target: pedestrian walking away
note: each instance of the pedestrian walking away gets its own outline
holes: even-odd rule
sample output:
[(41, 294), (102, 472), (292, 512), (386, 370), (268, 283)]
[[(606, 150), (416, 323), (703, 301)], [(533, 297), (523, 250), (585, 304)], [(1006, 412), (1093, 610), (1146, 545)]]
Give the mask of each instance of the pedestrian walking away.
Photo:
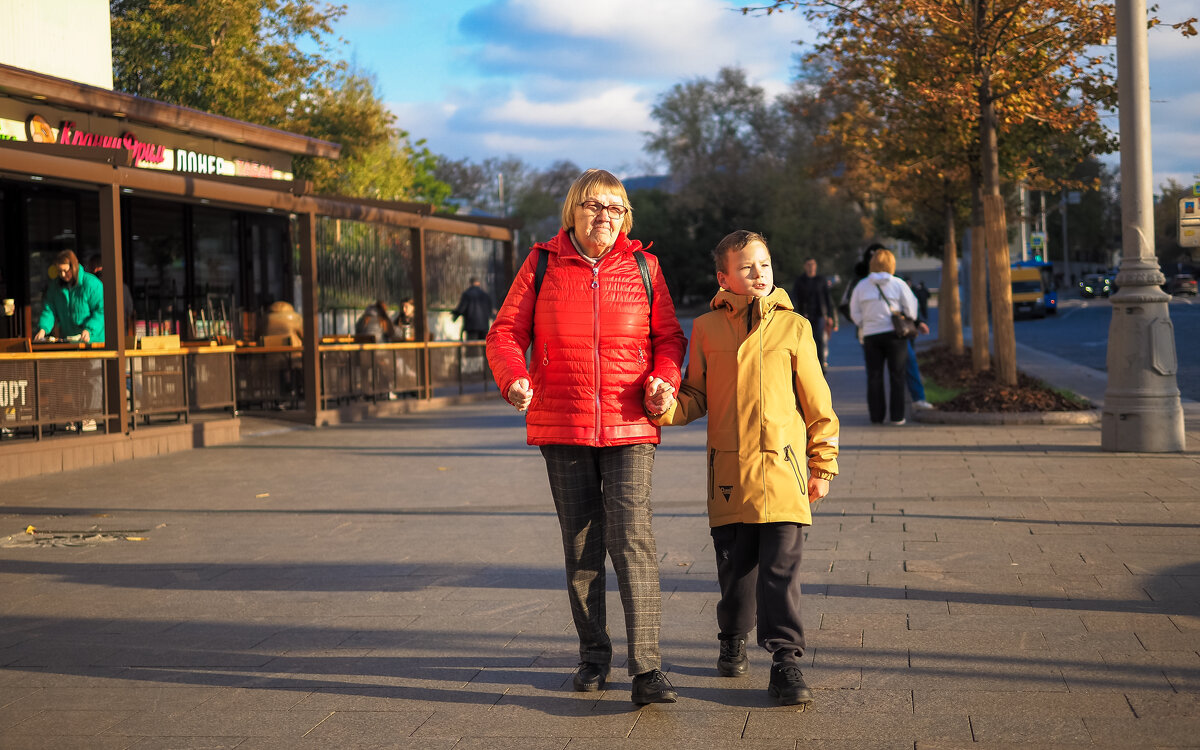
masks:
[[(869, 265), (870, 273), (855, 286), (850, 299), (851, 317), (859, 328), (867, 374), (867, 397), (869, 418), (872, 423), (881, 424), (886, 420), (895, 425), (905, 424), (908, 355), (909, 340), (896, 334), (892, 319), (892, 312), (902, 312), (915, 321), (917, 314), (917, 301), (906, 283), (894, 276), (895, 266), (894, 255), (884, 247), (872, 253)], [(886, 368), (889, 385), (885, 392), (884, 372)]]
[(670, 389), (652, 389), (644, 407), (660, 424), (686, 424), (707, 415), (707, 505), (720, 591), (717, 607), (718, 674), (736, 678), (748, 673), (746, 645), (751, 629), (756, 629), (758, 644), (773, 657), (767, 692), (782, 705), (811, 704), (813, 697), (800, 668), (806, 647), (801, 611), (799, 575), (805, 526), (812, 525), (811, 505), (825, 497), (838, 470), (839, 425), (808, 321), (794, 311), (786, 292), (774, 286), (769, 251), (764, 239), (754, 232), (736, 231), (723, 239), (714, 252), (720, 290), (710, 303), (711, 311), (694, 320), (687, 371), (676, 397)]
[[(610, 673), (613, 647), (607, 630), (605, 557), (611, 558), (625, 615), (628, 671), (632, 678), (631, 699), (637, 704), (676, 702), (678, 695), (661, 668), (659, 640), (662, 607), (656, 546), (651, 527), (651, 473), (661, 429), (642, 410), (647, 393), (678, 388), (686, 342), (657, 259), (628, 237), (634, 213), (623, 184), (608, 171), (586, 170), (568, 190), (561, 212), (562, 227), (556, 237), (534, 246), (516, 277), (487, 336), (487, 355), (501, 394), (526, 417), (527, 442), (541, 448), (562, 535), (570, 606), (579, 642), (580, 665), (573, 678), (574, 689), (585, 693), (603, 688)], [(533, 346), (528, 369), (524, 353)]]

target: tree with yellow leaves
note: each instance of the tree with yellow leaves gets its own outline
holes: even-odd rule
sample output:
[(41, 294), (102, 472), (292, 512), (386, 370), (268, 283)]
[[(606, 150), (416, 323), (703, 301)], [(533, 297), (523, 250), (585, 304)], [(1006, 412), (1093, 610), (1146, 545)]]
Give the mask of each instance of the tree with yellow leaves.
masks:
[[(1098, 110), (1113, 105), (1115, 64), (1110, 54), (1099, 54), (1116, 31), (1111, 0), (778, 0), (772, 4), (742, 11), (771, 13), (798, 8), (826, 31), (809, 58), (829, 65), (843, 89), (863, 96), (864, 104), (885, 128), (875, 132), (876, 143), (860, 139), (866, 163), (897, 148), (877, 142), (920, 132), (911, 127), (931, 117), (942, 122), (948, 141), (933, 138), (904, 144), (922, 156), (906, 163), (947, 165), (965, 151), (977, 155), (974, 173), (976, 227), (972, 248), (986, 248), (987, 261), (992, 313), (994, 368), (1000, 383), (1016, 384), (1015, 332), (1012, 321), (1007, 222), (1002, 187), (1002, 177), (1017, 178), (1037, 167), (1028, 145), (1030, 132), (1052, 139), (1058, 134), (1103, 133)], [(973, 337), (977, 351), (987, 339), (979, 285), (973, 285), (975, 302)], [(1186, 34), (1195, 34), (1195, 18), (1175, 25)], [(893, 134), (892, 124), (906, 123)]]

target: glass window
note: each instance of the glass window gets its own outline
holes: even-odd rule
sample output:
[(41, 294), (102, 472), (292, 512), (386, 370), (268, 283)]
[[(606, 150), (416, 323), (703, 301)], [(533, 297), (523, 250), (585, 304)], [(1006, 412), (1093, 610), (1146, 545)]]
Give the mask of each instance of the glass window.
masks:
[(241, 294), (239, 288), (239, 267), (240, 255), (236, 215), (233, 211), (198, 206), (192, 208), (192, 228), (194, 248), (193, 279), (193, 293), (190, 297), (189, 306), (197, 315), (204, 310), (204, 317), (219, 320), (234, 320), (241, 305)]
[(184, 205), (136, 197), (130, 197), (129, 204), (127, 235), (129, 239), (132, 276), (132, 287), (136, 317), (141, 320), (160, 320), (173, 318), (175, 311), (185, 309), (186, 280), (184, 222)]

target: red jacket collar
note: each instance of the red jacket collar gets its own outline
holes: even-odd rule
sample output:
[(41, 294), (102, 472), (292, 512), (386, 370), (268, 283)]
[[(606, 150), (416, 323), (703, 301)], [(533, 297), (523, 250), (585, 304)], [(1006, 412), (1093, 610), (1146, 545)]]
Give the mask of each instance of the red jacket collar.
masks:
[[(570, 238), (568, 230), (564, 228), (554, 237), (547, 241), (534, 244), (533, 249), (546, 249), (559, 254), (575, 254), (576, 250)], [(610, 253), (630, 253), (640, 250), (649, 249), (653, 243), (643, 246), (640, 240), (630, 239), (625, 233), (621, 231)]]

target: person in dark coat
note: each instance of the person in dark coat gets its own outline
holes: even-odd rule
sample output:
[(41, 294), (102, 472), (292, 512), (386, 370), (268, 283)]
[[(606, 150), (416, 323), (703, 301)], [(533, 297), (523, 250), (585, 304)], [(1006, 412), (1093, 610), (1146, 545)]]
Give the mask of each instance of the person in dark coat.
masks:
[(826, 277), (817, 273), (817, 261), (813, 258), (808, 258), (804, 264), (804, 274), (795, 281), (792, 297), (795, 310), (807, 319), (811, 326), (823, 372), (828, 369), (828, 340), (831, 333), (837, 330), (836, 312), (832, 300), (829, 282)]
[(492, 301), (487, 292), (483, 290), (479, 279), (472, 277), (470, 281), (470, 286), (463, 292), (457, 307), (453, 311), (454, 320), (464, 318), (463, 329), (468, 340), (480, 340), (484, 339), (489, 329), (493, 307)]

